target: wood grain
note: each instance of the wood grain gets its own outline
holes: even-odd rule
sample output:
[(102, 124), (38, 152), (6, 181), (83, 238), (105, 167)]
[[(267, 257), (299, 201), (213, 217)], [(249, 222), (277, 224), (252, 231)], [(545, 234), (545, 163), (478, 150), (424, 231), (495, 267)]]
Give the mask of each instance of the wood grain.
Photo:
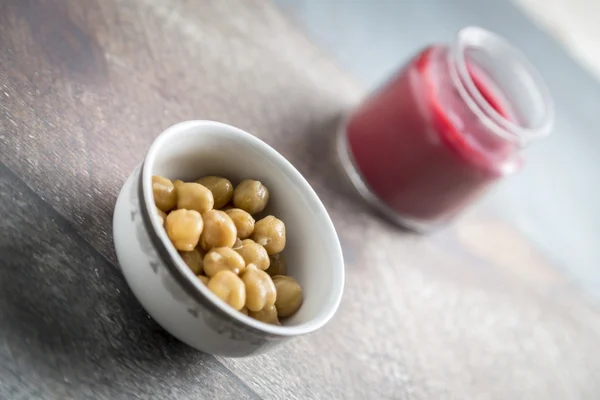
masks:
[[(57, 1), (10, 0), (0, 4), (0, 153), (3, 164), (2, 243), (2, 286), (16, 284), (3, 295), (2, 329), (5, 341), (1, 364), (14, 386), (33, 396), (54, 392), (56, 397), (78, 396), (77, 385), (105, 396), (208, 397), (218, 395), (272, 398), (516, 399), (521, 398), (567, 399), (596, 398), (600, 388), (600, 318), (596, 307), (588, 304), (534, 247), (513, 239), (520, 234), (488, 213), (474, 213), (446, 231), (423, 239), (398, 230), (368, 210), (341, 179), (330, 143), (341, 113), (360, 98), (364, 91), (265, 1)], [(273, 145), (307, 177), (331, 213), (343, 245), (347, 271), (345, 296), (337, 317), (322, 331), (293, 341), (273, 353), (250, 359), (217, 359), (193, 352), (154, 330), (116, 272), (111, 239), (112, 208), (121, 183), (143, 156), (151, 141), (171, 123), (194, 118), (214, 119), (239, 126)], [(49, 299), (56, 297), (44, 310), (51, 316), (25, 330), (17, 308)], [(46, 352), (49, 356), (31, 372), (45, 383), (37, 394), (20, 377)], [(85, 324), (92, 309), (106, 310), (108, 320)], [(33, 286), (38, 296), (21, 295), (38, 270), (44, 276)], [(95, 338), (76, 341), (68, 353), (55, 343), (76, 337)], [(39, 330), (51, 332), (49, 347), (40, 338)], [(27, 195), (12, 197), (4, 193), (14, 187)], [(100, 369), (117, 381), (110, 388)], [(63, 264), (67, 265), (61, 274), (46, 276)], [(72, 299), (82, 297), (83, 303), (72, 309)], [(490, 236), (502, 246), (490, 248)], [(70, 333), (64, 320), (78, 329)], [(98, 356), (108, 360), (97, 368)], [(26, 361), (13, 358), (23, 352)], [(27, 340), (39, 341), (30, 349)], [(51, 369), (53, 364), (71, 367)]]

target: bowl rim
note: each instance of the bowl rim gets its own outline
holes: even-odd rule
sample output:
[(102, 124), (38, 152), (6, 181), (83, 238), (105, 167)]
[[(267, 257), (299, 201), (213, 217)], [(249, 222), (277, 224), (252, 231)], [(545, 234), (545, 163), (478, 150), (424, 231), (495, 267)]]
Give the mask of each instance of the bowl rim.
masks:
[[(189, 120), (172, 125), (162, 132), (152, 143), (142, 164), (138, 182), (141, 216), (153, 246), (169, 272), (182, 287), (189, 296), (213, 313), (231, 320), (242, 329), (250, 329), (262, 335), (277, 337), (288, 337), (306, 334), (317, 330), (326, 324), (334, 315), (340, 304), (345, 283), (344, 261), (339, 238), (329, 215), (315, 191), (301, 174), (287, 159), (266, 143), (246, 131), (224, 123), (208, 120)], [(199, 127), (206, 129), (215, 128), (221, 130), (220, 134), (242, 141), (245, 146), (252, 146), (278, 164), (278, 173), (287, 174), (295, 185), (299, 185), (301, 190), (306, 193), (319, 217), (324, 222), (320, 231), (330, 235), (333, 240), (330, 250), (334, 253), (334, 275), (339, 275), (338, 284), (331, 288), (335, 298), (328, 310), (319, 317), (294, 326), (277, 326), (258, 321), (235, 310), (226, 304), (208, 289), (187, 266), (170, 241), (165, 231), (156, 218), (151, 218), (149, 211), (155, 206), (152, 191), (152, 167), (164, 144), (183, 131)]]

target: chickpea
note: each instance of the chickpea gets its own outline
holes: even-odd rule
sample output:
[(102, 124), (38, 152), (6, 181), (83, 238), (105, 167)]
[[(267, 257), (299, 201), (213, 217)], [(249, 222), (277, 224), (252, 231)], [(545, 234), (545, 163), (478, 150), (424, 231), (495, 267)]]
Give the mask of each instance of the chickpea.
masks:
[(180, 255), (183, 260), (193, 272), (197, 275), (201, 274), (203, 271), (203, 255), (196, 249), (191, 251), (179, 252)]
[(160, 222), (161, 226), (164, 226), (164, 223), (167, 216), (168, 215), (157, 207), (155, 207), (156, 213), (155, 218)]
[(232, 208), (225, 211), (227, 215), (229, 215), (235, 225), (237, 230), (237, 234), (240, 239), (246, 239), (253, 233), (255, 224), (255, 220), (250, 214), (243, 210), (238, 208)]
[(160, 176), (152, 176), (152, 185), (153, 195), (156, 207), (165, 213), (169, 211), (174, 208), (177, 202), (177, 194), (175, 190), (175, 187), (172, 182), (168, 179), (164, 177)]
[(207, 286), (210, 279), (207, 277), (203, 275), (198, 275), (198, 277), (202, 282), (203, 283)]
[(254, 215), (263, 211), (267, 204), (269, 197), (269, 190), (259, 181), (249, 179), (241, 182), (235, 189), (233, 195), (233, 203), (236, 208), (239, 208), (247, 212), (252, 215)]
[(240, 310), (238, 310), (242, 313), (246, 315), (248, 315), (249, 312), (247, 308), (245, 306)]
[(201, 213), (203, 213), (212, 209), (214, 204), (213, 196), (211, 191), (205, 187), (197, 183), (183, 183), (178, 185), (176, 189), (177, 193), (177, 208), (195, 210)]
[(251, 264), (246, 267), (245, 271), (241, 274), (241, 278), (244, 284), (246, 291), (246, 304), (245, 304), (249, 311), (254, 311), (254, 312), (262, 310), (265, 306), (269, 306), (275, 304), (276, 298), (276, 290), (272, 280), (265, 272), (259, 269), (255, 265)]
[(241, 242), (241, 246), (239, 248), (235, 248), (235, 250), (244, 260), (246, 265), (250, 264), (254, 264), (257, 268), (261, 270), (265, 270), (269, 267), (270, 261), (267, 252), (264, 247), (255, 242), (250, 239), (246, 239)]
[(204, 227), (200, 242), (203, 249), (209, 250), (215, 247), (231, 247), (235, 244), (237, 236), (237, 232), (234, 224), (230, 217), (224, 212), (217, 210), (211, 210), (203, 213)]
[(286, 242), (286, 230), (283, 222), (273, 216), (270, 215), (256, 222), (254, 232), (252, 236), (252, 239), (259, 244), (265, 247), (269, 255), (273, 255), (279, 253), (284, 249)]
[(181, 209), (173, 211), (167, 215), (165, 222), (165, 228), (168, 236), (177, 250), (184, 251), (192, 251), (196, 246), (203, 231), (203, 226), (204, 226), (202, 217), (198, 211)]
[(264, 271), (272, 277), (276, 275), (285, 275), (287, 272), (286, 260), (282, 253), (280, 253), (269, 256), (270, 262), (269, 268)]
[(277, 308), (273, 305), (264, 307), (261, 311), (255, 312), (249, 312), (248, 315), (256, 320), (275, 325), (281, 325), (278, 319)]
[(184, 181), (180, 180), (173, 180), (173, 184), (175, 187), (176, 188), (180, 185), (184, 183)]
[(225, 178), (216, 176), (207, 176), (197, 180), (196, 183), (200, 184), (204, 186), (209, 189), (212, 193), (214, 198), (214, 208), (219, 209), (223, 207), (228, 204), (231, 199), (233, 195), (233, 186), (231, 182)]
[(246, 300), (246, 295), (243, 282), (236, 274), (228, 270), (222, 270), (209, 280), (208, 287), (215, 295), (235, 309), (240, 310), (243, 308)]
[(232, 247), (233, 249), (237, 249), (241, 247), (242, 245), (242, 241), (238, 238), (236, 238), (236, 240), (233, 246)]
[(287, 317), (292, 315), (300, 308), (302, 301), (302, 290), (299, 284), (294, 278), (289, 276), (277, 275), (272, 278), (277, 294), (275, 304), (279, 317)]
[(222, 270), (229, 270), (233, 272), (237, 275), (245, 268), (245, 262), (241, 255), (231, 248), (227, 247), (221, 247), (219, 248), (214, 248), (208, 252), (204, 258), (204, 269), (205, 273), (208, 277), (212, 277)]

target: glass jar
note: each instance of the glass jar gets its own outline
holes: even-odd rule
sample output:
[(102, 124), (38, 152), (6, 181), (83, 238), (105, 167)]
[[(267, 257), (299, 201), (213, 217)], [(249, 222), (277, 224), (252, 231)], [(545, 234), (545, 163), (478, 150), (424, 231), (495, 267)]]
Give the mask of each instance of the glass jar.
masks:
[(553, 124), (554, 111), (549, 91), (539, 75), (522, 54), (501, 37), (477, 27), (468, 27), (459, 31), (452, 45), (433, 45), (424, 49), (378, 90), (363, 102), (346, 120), (338, 134), (338, 149), (342, 165), (356, 188), (365, 198), (397, 223), (418, 231), (426, 231), (449, 221), (500, 179), (517, 171), (523, 166), (522, 149), (534, 140), (548, 134)]

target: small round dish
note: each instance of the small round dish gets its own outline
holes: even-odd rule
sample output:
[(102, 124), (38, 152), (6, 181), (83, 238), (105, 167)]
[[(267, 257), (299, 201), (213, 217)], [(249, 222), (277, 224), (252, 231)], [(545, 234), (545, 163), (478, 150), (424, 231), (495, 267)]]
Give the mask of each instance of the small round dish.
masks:
[[(288, 161), (267, 144), (243, 130), (219, 122), (198, 120), (179, 123), (165, 130), (152, 144), (143, 162), (127, 179), (117, 199), (113, 220), (113, 234), (116, 253), (124, 275), (134, 294), (146, 310), (162, 327), (180, 340), (199, 350), (216, 355), (235, 357), (261, 353), (293, 337), (313, 332), (325, 325), (333, 316), (340, 303), (344, 285), (344, 266), (340, 243), (327, 211), (310, 185)], [(193, 180), (205, 175), (219, 175), (227, 177), (235, 183), (247, 178), (258, 179), (270, 189), (271, 197), (264, 215), (273, 214), (285, 222), (287, 230), (287, 245), (285, 251), (289, 275), (295, 277), (303, 288), (304, 300), (299, 311), (280, 326), (270, 325), (253, 319), (233, 309), (219, 299), (196, 277), (179, 256), (160, 223), (153, 216), (154, 204), (151, 179), (153, 175), (161, 175), (172, 179)]]

